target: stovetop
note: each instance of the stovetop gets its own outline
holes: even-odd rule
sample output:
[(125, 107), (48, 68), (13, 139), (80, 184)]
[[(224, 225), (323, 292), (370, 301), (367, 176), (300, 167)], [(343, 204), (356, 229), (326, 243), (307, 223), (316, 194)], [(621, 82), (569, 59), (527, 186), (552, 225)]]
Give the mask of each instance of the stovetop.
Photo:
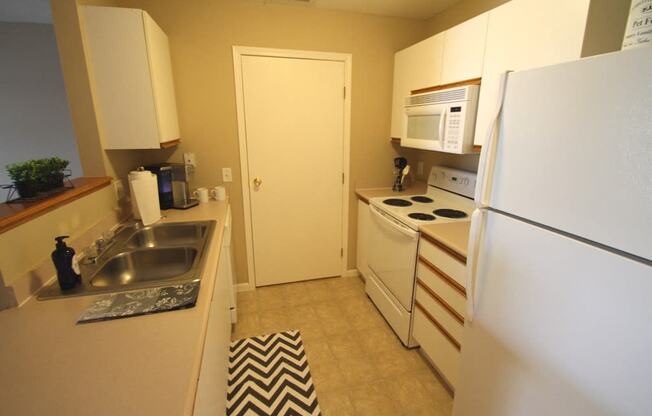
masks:
[(457, 222), (470, 221), (471, 215), (475, 206), (472, 197), (475, 186), (475, 174), (441, 167), (433, 167), (428, 182), (428, 190), (425, 195), (405, 196), (392, 195), (387, 197), (371, 198), (369, 203), (416, 230), (419, 226), (429, 224)]

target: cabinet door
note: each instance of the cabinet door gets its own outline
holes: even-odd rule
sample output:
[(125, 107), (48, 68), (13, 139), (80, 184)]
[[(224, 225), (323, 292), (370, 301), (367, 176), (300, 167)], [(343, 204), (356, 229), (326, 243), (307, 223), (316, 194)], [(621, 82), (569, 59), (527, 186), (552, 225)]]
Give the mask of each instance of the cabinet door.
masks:
[(156, 112), (150, 75), (146, 42), (143, 33), (143, 11), (135, 9), (105, 7), (83, 6), (83, 26), (85, 30), (85, 44), (99, 125), (103, 146), (107, 149), (139, 149), (160, 147), (156, 119)]
[(394, 63), (394, 76), (392, 110), (392, 119), (390, 136), (394, 138), (400, 138), (402, 134), (402, 127), (404, 115), (404, 108), (405, 98), (409, 96), (411, 91), (438, 85), (441, 81), (441, 69), (444, 34), (438, 34), (396, 53)]
[(368, 234), (369, 212), (369, 205), (362, 200), (358, 200), (358, 214), (357, 237), (357, 255), (356, 264), (359, 273), (366, 279), (369, 273), (369, 268), (367, 262), (367, 242)]
[(143, 11), (143, 21), (144, 25), (148, 56), (150, 64), (149, 67), (156, 110), (156, 116), (160, 142), (164, 142), (179, 139), (179, 132), (176, 103), (170, 56), (168, 39), (165, 33), (147, 13)]
[(555, 64), (580, 58), (590, 0), (551, 0), (544, 2), (537, 0), (512, 0), (489, 12), (485, 54), (474, 144), (483, 145), (497, 105), (500, 75), (507, 70), (522, 70), (542, 66)]
[(444, 34), (444, 50), (442, 64), (442, 75), (441, 84), (447, 84), (481, 77), (482, 75), (488, 19), (488, 12), (471, 19), (448, 30)]
[(229, 254), (228, 248), (223, 246), (221, 251), (214, 284), (206, 334), (203, 351), (202, 361), (195, 400), (194, 416), (203, 416), (224, 414), (226, 406), (226, 396), (228, 377), (228, 356), (231, 332), (231, 324), (229, 290), (228, 286), (232, 283), (225, 260)]

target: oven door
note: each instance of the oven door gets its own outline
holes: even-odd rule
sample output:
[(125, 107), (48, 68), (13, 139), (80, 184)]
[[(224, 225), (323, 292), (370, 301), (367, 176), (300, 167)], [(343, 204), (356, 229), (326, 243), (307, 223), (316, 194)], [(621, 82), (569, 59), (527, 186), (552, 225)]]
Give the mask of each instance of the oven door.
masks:
[(413, 230), (372, 205), (370, 205), (371, 218), (368, 239), (368, 265), (372, 272), (392, 294), (406, 311), (411, 311), (413, 296), (415, 270), (419, 233)]
[(429, 150), (443, 150), (445, 137), (447, 113), (448, 106), (444, 105), (422, 105), (420, 106), (409, 106), (405, 107), (403, 130), (403, 134), (401, 138), (401, 146)]

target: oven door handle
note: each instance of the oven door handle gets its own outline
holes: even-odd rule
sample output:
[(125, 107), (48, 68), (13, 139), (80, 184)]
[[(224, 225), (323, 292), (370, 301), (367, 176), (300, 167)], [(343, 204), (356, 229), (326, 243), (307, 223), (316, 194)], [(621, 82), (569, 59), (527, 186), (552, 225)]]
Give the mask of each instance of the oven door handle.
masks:
[(418, 237), (419, 233), (399, 223), (380, 211), (379, 209), (372, 205), (370, 205), (370, 211), (377, 220), (399, 232), (406, 236), (416, 240)]

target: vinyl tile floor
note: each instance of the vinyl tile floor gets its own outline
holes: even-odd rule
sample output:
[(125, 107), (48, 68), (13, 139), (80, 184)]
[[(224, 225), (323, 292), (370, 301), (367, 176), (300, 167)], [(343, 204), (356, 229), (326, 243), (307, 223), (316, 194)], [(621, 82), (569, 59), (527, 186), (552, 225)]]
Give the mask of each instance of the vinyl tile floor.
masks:
[(236, 339), (292, 329), (300, 329), (322, 412), (325, 416), (367, 415), (416, 416), (424, 415), (447, 416), (452, 414), (452, 398), (417, 350), (404, 347), (364, 292), (364, 283), (357, 277), (339, 277), (265, 287), (238, 293), (238, 321), (231, 336)]

